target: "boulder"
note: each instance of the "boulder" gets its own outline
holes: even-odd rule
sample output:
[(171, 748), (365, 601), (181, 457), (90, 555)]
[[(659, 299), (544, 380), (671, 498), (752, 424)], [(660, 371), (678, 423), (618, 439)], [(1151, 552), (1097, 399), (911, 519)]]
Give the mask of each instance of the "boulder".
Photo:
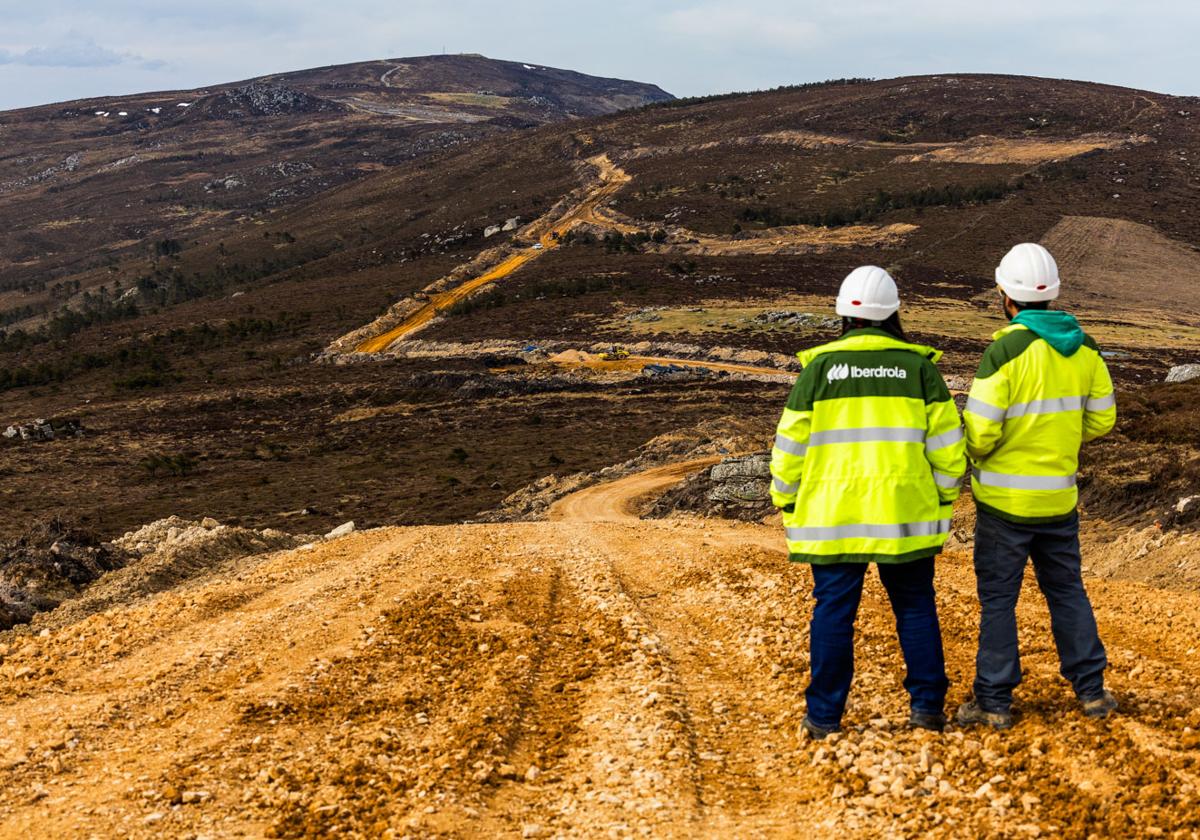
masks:
[(712, 467), (710, 471), (710, 477), (715, 483), (753, 478), (768, 480), (770, 476), (770, 455), (758, 454), (741, 458), (729, 458)]
[(489, 238), (501, 232), (502, 228), (498, 225), (492, 225), (485, 228), (483, 233), (484, 239)]
[(333, 529), (326, 535), (326, 539), (333, 539), (347, 535), (357, 530), (354, 521), (349, 521)]
[(1194, 364), (1181, 365), (1172, 367), (1168, 373), (1165, 381), (1169, 383), (1179, 383), (1195, 379), (1200, 378), (1200, 364)]
[(506, 220), (501, 228), (505, 232), (516, 230), (521, 224), (521, 217), (513, 217)]

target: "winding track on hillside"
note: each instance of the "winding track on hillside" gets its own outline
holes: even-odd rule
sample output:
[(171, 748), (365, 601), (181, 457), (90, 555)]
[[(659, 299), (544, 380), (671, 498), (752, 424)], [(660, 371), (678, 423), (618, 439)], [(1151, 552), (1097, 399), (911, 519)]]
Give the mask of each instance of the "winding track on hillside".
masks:
[[(0, 836), (330, 836), (592, 836), (641, 832), (668, 837), (980, 835), (1129, 836), (1199, 830), (1200, 679), (1193, 664), (1200, 595), (1115, 582), (1089, 582), (1111, 659), (1110, 682), (1129, 712), (1107, 723), (1080, 717), (1057, 670), (1045, 609), (1033, 593), (1019, 607), (1025, 660), (1024, 719), (1006, 736), (951, 732), (943, 736), (904, 731), (903, 674), (886, 597), (872, 574), (864, 596), (858, 631), (859, 670), (841, 743), (813, 744), (797, 734), (806, 670), (810, 575), (787, 561), (777, 528), (690, 518), (640, 522), (630, 512), (639, 499), (699, 464), (673, 465), (583, 490), (555, 506), (549, 522), (379, 529), (297, 551), (244, 558), (186, 586), (61, 627), (5, 645), (0, 680), (7, 726), (0, 733)], [(955, 702), (966, 694), (974, 653), (975, 585), (967, 557), (951, 553), (939, 565), (939, 599)]]
[(572, 205), (555, 221), (545, 226), (539, 238), (540, 249), (529, 248), (510, 255), (497, 265), (447, 291), (433, 295), (425, 304), (410, 315), (401, 324), (359, 344), (356, 353), (378, 353), (429, 323), (441, 311), (465, 299), (482, 287), (506, 277), (543, 254), (559, 246), (561, 236), (582, 220), (589, 217), (596, 206), (613, 195), (630, 180), (628, 175), (610, 161), (606, 155), (600, 155), (587, 160), (597, 170), (598, 182), (587, 190), (582, 199)]

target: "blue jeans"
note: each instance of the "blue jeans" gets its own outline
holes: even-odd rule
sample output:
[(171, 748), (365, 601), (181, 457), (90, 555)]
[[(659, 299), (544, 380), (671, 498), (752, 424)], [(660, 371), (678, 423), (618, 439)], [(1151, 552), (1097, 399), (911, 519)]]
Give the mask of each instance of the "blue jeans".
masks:
[[(815, 603), (810, 629), (810, 654), (811, 680), (806, 692), (808, 717), (817, 725), (827, 728), (839, 727), (846, 704), (854, 672), (853, 634), (855, 621), (868, 563), (812, 564)], [(912, 711), (930, 714), (942, 714), (948, 684), (945, 672), (944, 655), (934, 596), (934, 557), (904, 563), (878, 564), (879, 574), (890, 600), (907, 669), (904, 685), (910, 695)]]
[(1107, 664), (1106, 652), (1099, 638), (1093, 611), (1082, 582), (1077, 513), (1061, 523), (1033, 525), (1014, 524), (978, 509), (974, 560), (981, 617), (974, 695), (981, 708), (988, 711), (1007, 711), (1022, 677), (1015, 610), (1023, 580), (1027, 559), (1032, 558), (1036, 579), (1049, 607), (1052, 633), (1060, 661), (1061, 671), (1082, 701), (1100, 697), (1104, 689), (1103, 674)]

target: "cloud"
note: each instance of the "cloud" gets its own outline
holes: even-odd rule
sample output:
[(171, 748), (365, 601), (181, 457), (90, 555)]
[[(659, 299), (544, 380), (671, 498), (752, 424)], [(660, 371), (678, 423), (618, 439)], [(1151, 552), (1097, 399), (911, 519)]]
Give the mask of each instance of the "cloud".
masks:
[(135, 65), (147, 70), (153, 70), (165, 67), (165, 61), (148, 59), (130, 52), (118, 52), (100, 45), (90, 38), (70, 37), (47, 46), (35, 46), (18, 53), (0, 49), (0, 63), (33, 67), (88, 68), (114, 67), (120, 65)]
[(817, 42), (821, 33), (820, 27), (810, 20), (787, 16), (782, 18), (768, 14), (751, 14), (742, 4), (709, 3), (676, 10), (661, 16), (660, 27), (669, 33), (689, 37), (716, 47), (749, 47), (792, 48), (809, 46)]

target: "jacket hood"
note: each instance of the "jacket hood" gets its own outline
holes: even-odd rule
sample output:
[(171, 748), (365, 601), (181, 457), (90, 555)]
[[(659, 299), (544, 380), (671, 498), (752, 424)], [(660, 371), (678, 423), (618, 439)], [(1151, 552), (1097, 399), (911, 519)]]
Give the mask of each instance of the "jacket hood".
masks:
[(1053, 310), (1024, 310), (1013, 319), (1012, 323), (1025, 327), (1050, 344), (1057, 352), (1066, 357), (1074, 355), (1085, 342), (1085, 334), (1074, 316), (1065, 312)]
[(813, 348), (798, 352), (797, 357), (803, 366), (807, 367), (819, 356), (829, 353), (845, 351), (866, 351), (898, 349), (916, 353), (936, 363), (943, 355), (942, 351), (929, 346), (902, 341), (883, 330), (872, 328), (865, 328), (848, 332), (838, 340)]

